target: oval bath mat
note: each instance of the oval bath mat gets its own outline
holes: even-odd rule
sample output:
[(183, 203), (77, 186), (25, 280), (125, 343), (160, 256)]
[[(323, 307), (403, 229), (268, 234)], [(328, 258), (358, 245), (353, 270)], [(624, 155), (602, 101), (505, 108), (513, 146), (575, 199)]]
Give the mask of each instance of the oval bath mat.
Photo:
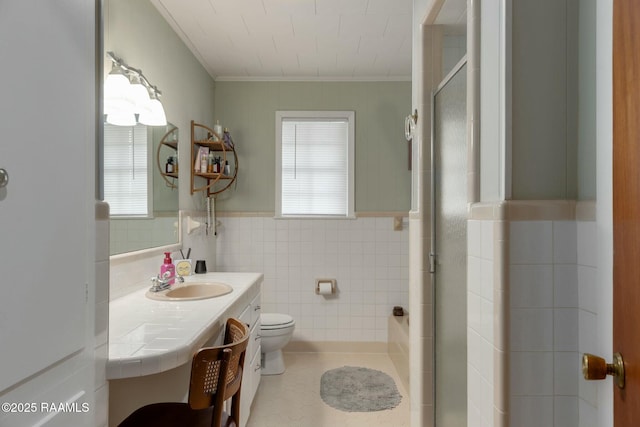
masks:
[(393, 379), (387, 374), (377, 370), (361, 367), (346, 366), (326, 371), (321, 378), (321, 387), (320, 394), (325, 403), (336, 409), (348, 412), (371, 412), (392, 409), (398, 405), (402, 398)]

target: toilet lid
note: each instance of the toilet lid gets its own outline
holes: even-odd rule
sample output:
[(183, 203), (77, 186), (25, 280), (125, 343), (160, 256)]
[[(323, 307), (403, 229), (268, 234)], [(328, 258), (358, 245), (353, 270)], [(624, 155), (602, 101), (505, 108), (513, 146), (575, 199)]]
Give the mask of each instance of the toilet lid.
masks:
[(271, 328), (276, 328), (290, 325), (295, 321), (290, 315), (278, 313), (262, 313), (260, 316), (261, 323), (261, 327), (266, 329)]

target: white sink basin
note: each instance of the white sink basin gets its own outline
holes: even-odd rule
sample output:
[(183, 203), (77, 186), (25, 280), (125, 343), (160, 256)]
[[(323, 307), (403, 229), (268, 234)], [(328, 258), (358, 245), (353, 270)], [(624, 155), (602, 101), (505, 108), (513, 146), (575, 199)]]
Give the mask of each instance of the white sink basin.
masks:
[(197, 300), (213, 298), (225, 295), (233, 291), (232, 287), (226, 284), (217, 282), (189, 282), (181, 284), (175, 285), (166, 290), (158, 292), (147, 292), (146, 296), (151, 299), (163, 301), (174, 301)]

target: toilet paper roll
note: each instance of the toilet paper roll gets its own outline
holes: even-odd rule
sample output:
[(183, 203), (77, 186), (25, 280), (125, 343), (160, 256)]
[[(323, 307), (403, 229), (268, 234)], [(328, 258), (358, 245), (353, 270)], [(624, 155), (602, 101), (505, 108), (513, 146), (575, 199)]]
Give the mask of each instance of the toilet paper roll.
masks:
[(316, 279), (316, 283), (315, 290), (316, 294), (321, 295), (332, 295), (336, 293), (336, 279), (322, 278), (320, 279)]
[(333, 293), (332, 290), (332, 284), (329, 282), (320, 282), (318, 286), (318, 294), (323, 295), (330, 295)]

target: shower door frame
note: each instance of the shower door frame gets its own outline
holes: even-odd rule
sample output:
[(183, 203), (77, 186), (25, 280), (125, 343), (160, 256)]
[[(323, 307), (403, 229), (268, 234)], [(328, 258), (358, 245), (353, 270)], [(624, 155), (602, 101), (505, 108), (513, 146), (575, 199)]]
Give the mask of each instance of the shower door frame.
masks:
[[(443, 79), (430, 94), (431, 125), (430, 134), (430, 213), (431, 220), (430, 225), (429, 271), (431, 282), (431, 299), (433, 306), (432, 314), (433, 336), (433, 347), (432, 368), (433, 376), (432, 389), (433, 403), (432, 426), (439, 427), (436, 421), (437, 415), (437, 387), (438, 377), (436, 369), (436, 330), (437, 326), (436, 319), (437, 314), (436, 303), (436, 264), (438, 256), (436, 222), (437, 207), (436, 198), (436, 153), (435, 149), (436, 141), (436, 97), (461, 70), (469, 62), (466, 53)], [(468, 134), (465, 143), (468, 151)], [(468, 163), (465, 173), (467, 175), (469, 168)], [(469, 89), (468, 84), (466, 90), (468, 95)], [(467, 123), (469, 119), (467, 116)]]

